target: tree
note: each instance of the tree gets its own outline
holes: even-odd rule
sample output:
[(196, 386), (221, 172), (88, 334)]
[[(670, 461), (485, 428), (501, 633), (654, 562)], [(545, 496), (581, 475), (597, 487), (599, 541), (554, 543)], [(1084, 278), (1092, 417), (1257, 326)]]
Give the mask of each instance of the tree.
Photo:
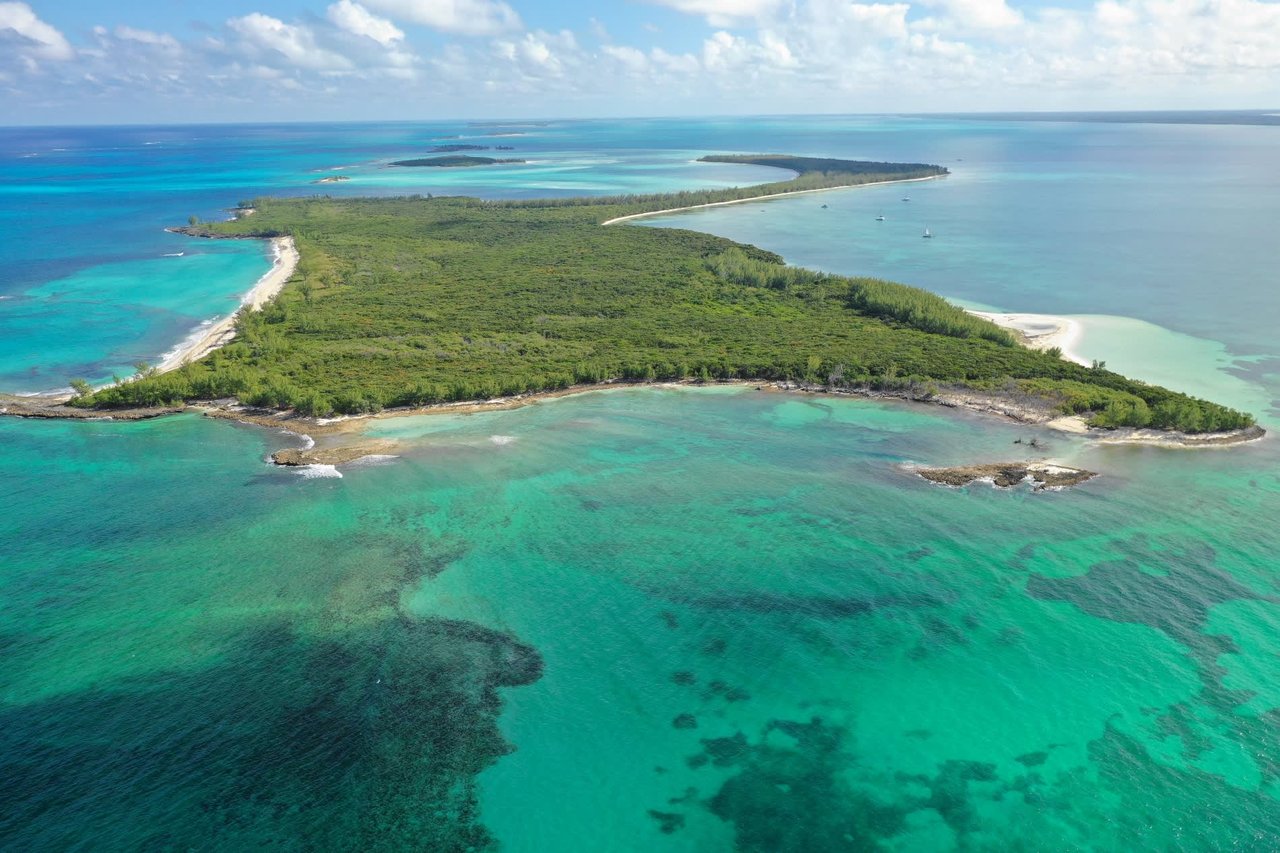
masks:
[(93, 391), (92, 387), (86, 380), (77, 378), (70, 381), (70, 386), (74, 392), (73, 399), (81, 399), (92, 395)]

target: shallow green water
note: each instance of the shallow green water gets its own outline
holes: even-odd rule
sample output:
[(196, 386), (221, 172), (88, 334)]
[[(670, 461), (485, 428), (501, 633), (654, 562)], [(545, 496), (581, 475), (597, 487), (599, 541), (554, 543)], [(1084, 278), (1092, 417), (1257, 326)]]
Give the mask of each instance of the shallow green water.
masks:
[(1265, 444), (1224, 454), (1090, 447), (1049, 435), (1050, 454), (1107, 472), (1086, 486), (1059, 494), (931, 487), (901, 467), (1002, 457), (1034, 431), (916, 406), (720, 389), (622, 391), (581, 395), (509, 412), (382, 421), (371, 432), (406, 441), (400, 459), (346, 467), (340, 479), (266, 469), (260, 455), (288, 437), (186, 417), (145, 424), (1, 424), (0, 511), (10, 568), (3, 577), (3, 755), (0, 833), (20, 849), (72, 846), (242, 848), (251, 845), (458, 849), (492, 836), (507, 850), (826, 850), (880, 844), (899, 849), (1226, 848), (1264, 849), (1280, 842), (1275, 773), (1274, 557), (1280, 536), (1255, 521), (1280, 512), (1280, 484)]

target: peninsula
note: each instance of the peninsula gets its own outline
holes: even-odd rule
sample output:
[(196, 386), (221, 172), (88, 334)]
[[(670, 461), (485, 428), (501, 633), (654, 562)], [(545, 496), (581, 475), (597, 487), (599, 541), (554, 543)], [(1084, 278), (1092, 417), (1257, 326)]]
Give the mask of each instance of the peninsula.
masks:
[(809, 390), (891, 395), (1030, 415), (1045, 420), (1072, 413), (1098, 428), (1134, 427), (1202, 434), (1253, 428), (1250, 415), (1020, 345), (1011, 333), (920, 289), (875, 279), (838, 276), (787, 266), (773, 253), (715, 236), (674, 229), (601, 226), (637, 214), (821, 189), (946, 175), (943, 167), (762, 155), (708, 159), (784, 167), (797, 173), (792, 179), (758, 186), (643, 196), (497, 201), (461, 197), (357, 199), (304, 198), (256, 200), (254, 216), (182, 229), (196, 237), (293, 238), (302, 259), (292, 280), (264, 310), (240, 313), (233, 341), (188, 364), (78, 396), (72, 405), (95, 409), (158, 407), (234, 398), (246, 405), (313, 418), (519, 396), (615, 382), (750, 380)]

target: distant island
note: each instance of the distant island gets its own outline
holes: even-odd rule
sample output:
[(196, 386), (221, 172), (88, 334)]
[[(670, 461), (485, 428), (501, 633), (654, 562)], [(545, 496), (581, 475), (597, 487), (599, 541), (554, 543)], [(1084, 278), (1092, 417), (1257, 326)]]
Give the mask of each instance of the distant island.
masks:
[(477, 151), (488, 150), (490, 146), (474, 144), (445, 144), (431, 147), (431, 153), (450, 153), (464, 151)]
[(948, 173), (943, 167), (919, 163), (893, 163), (869, 161), (853, 161), (831, 158), (822, 158), (777, 154), (757, 154), (753, 155), (709, 155), (699, 158), (698, 162), (739, 164), (765, 166), (791, 170), (801, 175), (823, 174), (856, 176), (861, 175), (875, 176), (882, 181), (886, 175), (934, 176)]
[(904, 397), (997, 412), (1039, 423), (1071, 414), (1105, 430), (1126, 427), (1209, 434), (1254, 428), (1251, 415), (1021, 345), (1010, 332), (921, 289), (875, 279), (839, 276), (788, 266), (776, 254), (715, 236), (670, 228), (601, 227), (654, 212), (890, 181), (928, 180), (948, 173), (937, 165), (862, 162), (768, 154), (709, 157), (705, 161), (778, 166), (798, 173), (789, 180), (748, 187), (636, 196), (495, 201), (467, 198), (275, 198), (253, 201), (254, 215), (174, 229), (197, 237), (293, 238), (302, 258), (290, 283), (264, 310), (240, 314), (234, 341), (170, 372), (142, 371), (138, 378), (94, 391), (83, 385), (72, 406), (91, 409), (171, 407), (194, 401), (237, 399), (244, 405), (311, 418), (496, 399), (622, 382), (769, 382), (783, 388)]
[(519, 164), (527, 162), (520, 159), (482, 157), (467, 155), (447, 155), (435, 157), (395, 161), (389, 165), (403, 167), (426, 167), (459, 168), (473, 167), (500, 164)]

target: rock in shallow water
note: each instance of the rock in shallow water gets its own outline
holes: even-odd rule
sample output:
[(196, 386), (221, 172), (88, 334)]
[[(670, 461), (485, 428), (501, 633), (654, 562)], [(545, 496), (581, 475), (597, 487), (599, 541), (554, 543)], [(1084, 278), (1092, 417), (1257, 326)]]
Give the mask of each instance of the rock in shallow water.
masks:
[(1044, 462), (1011, 462), (983, 464), (945, 468), (917, 468), (917, 473), (925, 479), (935, 483), (953, 486), (963, 486), (978, 480), (989, 480), (998, 488), (1008, 488), (1029, 480), (1033, 483), (1036, 490), (1067, 487), (1077, 485), (1097, 476), (1095, 472)]

